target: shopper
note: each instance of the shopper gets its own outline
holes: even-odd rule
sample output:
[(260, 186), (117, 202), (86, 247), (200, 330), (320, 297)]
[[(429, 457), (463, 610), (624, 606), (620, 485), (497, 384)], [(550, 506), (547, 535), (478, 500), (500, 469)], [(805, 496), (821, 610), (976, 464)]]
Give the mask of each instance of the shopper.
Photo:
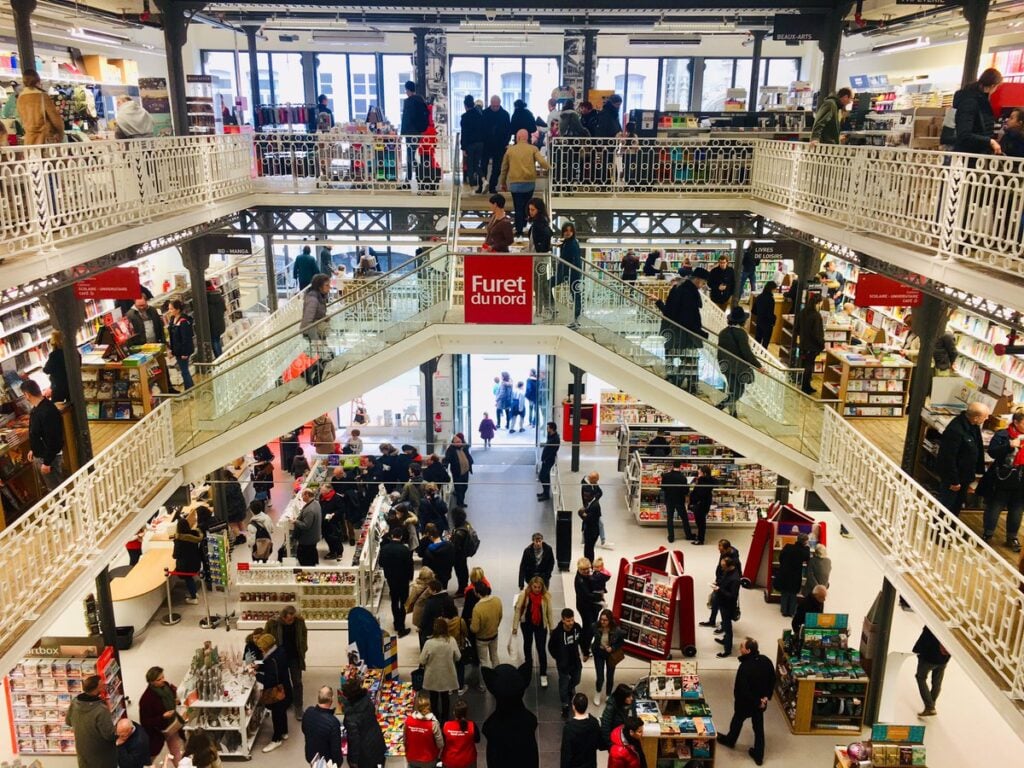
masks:
[(570, 608), (564, 608), (561, 613), (561, 621), (551, 631), (548, 644), (548, 649), (554, 662), (558, 676), (558, 685), (563, 719), (568, 719), (571, 703), (576, 687), (580, 682), (582, 670), (581, 650), (584, 646), (583, 630), (576, 624), (574, 611)]
[[(429, 120), (429, 112), (424, 98), (417, 93), (416, 83), (410, 80), (405, 83), (406, 98), (402, 106), (401, 117), (401, 135), (405, 137), (406, 154), (406, 181), (411, 183), (413, 176), (413, 170), (422, 135), (427, 131)], [(422, 183), (423, 179), (417, 174), (418, 180)]]
[(24, 145), (34, 145), (60, 143), (64, 142), (65, 125), (63, 117), (48, 94), (42, 88), (40, 76), (35, 69), (25, 69), (22, 74), (23, 86), (16, 100), (16, 108), (18, 119), (24, 131), (23, 141)]
[(446, 592), (457, 558), (457, 554), (451, 542), (443, 538), (439, 529), (433, 523), (429, 523), (424, 529), (424, 534), (417, 551), (421, 558), (423, 564), (431, 568), (442, 587)]
[(197, 589), (195, 578), (202, 570), (202, 555), (201, 550), (205, 538), (198, 526), (198, 510), (194, 508), (183, 516), (179, 510), (177, 517), (172, 554), (175, 561), (175, 570), (184, 582), (189, 595), (185, 603), (192, 604), (198, 604)]
[(815, 393), (812, 382), (815, 371), (816, 357), (823, 352), (825, 348), (824, 325), (819, 306), (821, 299), (820, 294), (808, 292), (804, 306), (797, 318), (796, 327), (800, 352), (800, 363), (803, 369), (801, 387), (802, 391), (809, 395)]
[(273, 730), (271, 741), (262, 749), (264, 753), (272, 752), (281, 746), (288, 733), (287, 711), (293, 700), (292, 680), (289, 671), (290, 663), (286, 652), (275, 639), (275, 634), (268, 630), (256, 640), (257, 644), (264, 656), (262, 663), (257, 669), (256, 678), (263, 688), (262, 699), (271, 715)]
[(735, 271), (727, 256), (722, 255), (719, 259), (716, 266), (710, 270), (708, 283), (711, 301), (721, 309), (725, 311), (736, 292), (736, 284)]
[(514, 230), (516, 238), (524, 235), (527, 216), (527, 205), (535, 190), (537, 175), (537, 165), (549, 170), (550, 165), (538, 148), (529, 141), (529, 132), (525, 129), (520, 129), (515, 132), (515, 144), (504, 153), (499, 180), (499, 187), (503, 190), (507, 189), (511, 193), (514, 207)]
[(806, 577), (800, 594), (804, 597), (810, 595), (814, 588), (820, 584), (828, 588), (830, 584), (830, 579), (832, 563), (823, 544), (817, 544), (812, 551), (812, 555), (808, 561)]
[(726, 380), (727, 396), (715, 406), (719, 409), (726, 410), (733, 416), (737, 416), (737, 406), (748, 384), (754, 382), (754, 371), (763, 374), (764, 370), (761, 362), (754, 354), (751, 348), (749, 336), (743, 327), (749, 316), (742, 307), (736, 306), (730, 310), (727, 319), (727, 326), (719, 332), (717, 358), (719, 366)]
[(696, 545), (703, 545), (705, 540), (707, 524), (707, 517), (713, 502), (714, 487), (718, 484), (712, 473), (710, 465), (702, 464), (698, 470), (698, 474), (691, 486), (689, 501), (690, 512), (693, 516), (696, 529), (696, 538), (692, 543)]
[(60, 412), (51, 400), (43, 396), (38, 383), (31, 379), (26, 379), (21, 382), (21, 391), (32, 410), (29, 416), (29, 450), (27, 457), (33, 464), (38, 474), (48, 491), (54, 491), (65, 479), (63, 464), (63, 449), (64, 437), (62, 419)]
[(293, 279), (297, 280), (299, 292), (306, 290), (311, 284), (315, 275), (320, 274), (320, 268), (317, 259), (313, 255), (310, 245), (304, 245), (302, 250), (293, 263), (292, 272)]
[(1013, 108), (1004, 122), (1003, 133), (999, 143), (1004, 155), (1010, 157), (1024, 157), (1024, 108)]
[(626, 718), (634, 714), (634, 692), (632, 687), (624, 683), (619, 683), (607, 700), (601, 719), (601, 732), (605, 740), (610, 740), (611, 733), (625, 722)]
[(655, 436), (649, 440), (644, 448), (644, 453), (648, 456), (659, 458), (671, 456), (672, 448), (668, 437), (668, 433), (664, 430), (657, 430)]
[(226, 330), (226, 318), (227, 308), (224, 295), (220, 288), (210, 280), (205, 280), (205, 297), (207, 305), (213, 359), (220, 357), (223, 351), (222, 337)]
[(496, 396), (496, 409), (505, 416), (506, 426), (511, 432), (512, 428), (514, 405), (514, 392), (510, 374), (506, 371), (502, 371), (498, 389)]
[(152, 117), (144, 108), (141, 103), (131, 96), (126, 94), (117, 97), (116, 101), (115, 132), (115, 138), (122, 140), (153, 137), (154, 127)]
[(273, 540), (274, 522), (266, 511), (267, 502), (254, 499), (250, 504), (250, 511), (251, 515), (249, 524), (254, 538), (252, 553), (252, 561), (267, 562), (273, 552)]
[(406, 602), (409, 598), (410, 584), (415, 574), (411, 549), (402, 542), (403, 531), (396, 527), (390, 529), (387, 540), (381, 546), (378, 559), (379, 565), (383, 572), (389, 591), (394, 630), (400, 638), (408, 635), (410, 631), (406, 626)]
[[(49, 338), (50, 350), (42, 372), (48, 375), (50, 382), (50, 400), (54, 403), (65, 402), (69, 400), (70, 396), (63, 345), (63, 336), (59, 330), (52, 330)], [(80, 358), (77, 348), (74, 353)]]
[(510, 434), (516, 432), (515, 427), (518, 419), (519, 430), (520, 433), (525, 431), (524, 422), (526, 415), (526, 407), (524, 382), (518, 381), (513, 394), (513, 404), (512, 415), (513, 421), (509, 429)]
[[(476, 582), (473, 589), (480, 598), (479, 602), (473, 607), (470, 625), (470, 630), (475, 637), (477, 653), (482, 667), (494, 668), (500, 664), (500, 659), (498, 653), (498, 635), (503, 615), (502, 601), (497, 597), (492, 595), (491, 587), (486, 582)], [(483, 685), (481, 681), (481, 690)]]
[(321, 455), (334, 454), (338, 452), (335, 450), (336, 440), (336, 427), (328, 412), (316, 417), (312, 422), (312, 428), (310, 441), (313, 445), (317, 454)]
[(577, 511), (582, 522), (583, 534), (583, 556), (592, 562), (595, 558), (595, 546), (600, 534), (601, 507), (597, 497), (591, 496), (589, 501)]
[(983, 540), (990, 542), (994, 534), (1000, 513), (1003, 509), (1007, 509), (1006, 526), (1006, 546), (1017, 552), (1022, 551), (1018, 537), (1024, 505), (1024, 430), (1024, 409), (1013, 413), (1009, 428), (996, 431), (989, 443), (988, 450), (993, 462), (986, 472), (984, 480), (978, 487), (986, 485), (991, 489), (987, 491), (983, 520)]
[(453, 554), (453, 568), (457, 581), (456, 594), (464, 594), (469, 582), (468, 559), (478, 551), (480, 542), (479, 537), (472, 525), (468, 522), (465, 510), (459, 506), (451, 511), (452, 525), (452, 531), (450, 537), (450, 543)]
[(720, 658), (726, 658), (732, 655), (733, 627), (739, 600), (740, 578), (735, 561), (729, 557), (723, 557), (720, 561), (722, 572), (720, 580), (713, 588), (720, 613), (723, 632), (722, 638), (716, 638), (716, 642), (723, 644), (723, 651), (715, 655)]
[(330, 353), (327, 344), (329, 326), (326, 320), (327, 312), (327, 297), (330, 290), (330, 278), (322, 274), (315, 274), (303, 298), (303, 307), (300, 325), (303, 335), (310, 343), (310, 349), (317, 361), (304, 372), (307, 383), (312, 385), (319, 383), (324, 365)]
[[(178, 701), (176, 693), (177, 688), (166, 680), (163, 668), (155, 666), (148, 669), (145, 676), (147, 686), (139, 700), (139, 713), (140, 723), (148, 736), (150, 749), (150, 757), (155, 760), (166, 743), (169, 755), (176, 766), (182, 756), (184, 747), (181, 729), (183, 722), (177, 711)], [(104, 714), (109, 724), (109, 712), (104, 705)]]
[[(559, 261), (556, 265), (555, 276), (555, 285), (567, 285), (572, 298), (573, 306), (573, 318), (570, 328), (576, 329), (582, 310), (582, 295), (584, 280), (582, 269), (582, 256), (574, 225), (570, 222), (564, 222), (561, 229), (562, 240), (559, 250)], [(531, 426), (537, 424), (536, 392), (534, 388), (534, 397), (531, 403)], [(529, 401), (529, 380), (527, 386), (527, 396)]]
[(387, 747), (373, 703), (360, 679), (354, 677), (347, 680), (342, 688), (344, 715), (343, 723), (347, 736), (347, 750), (349, 768), (377, 768), (386, 764)]
[(195, 352), (194, 329), (192, 318), (185, 314), (183, 302), (179, 299), (174, 299), (169, 302), (167, 311), (169, 344), (170, 350), (178, 365), (184, 389), (187, 390), (193, 388), (193, 381), (189, 367), (190, 356)]
[(594, 591), (594, 586), (592, 578), (592, 561), (584, 556), (577, 561), (577, 572), (574, 578), (574, 590), (577, 610), (580, 618), (580, 630), (583, 641), (580, 648), (585, 661), (589, 661), (593, 637), (593, 628), (597, 620), (600, 607), (600, 595)]
[(485, 450), (490, 448), (491, 443), (496, 431), (496, 427), (495, 423), (490, 417), (488, 412), (484, 412), (483, 417), (479, 425), (478, 431), (483, 442)]
[(554, 626), (551, 604), (551, 596), (543, 579), (539, 576), (533, 576), (526, 587), (519, 595), (515, 604), (511, 634), (516, 635), (522, 629), (525, 664), (532, 670), (533, 666), (533, 648), (536, 647), (539, 667), (539, 676), (541, 688), (548, 688), (546, 645), (549, 633)]
[(444, 456), (444, 464), (450, 472), (453, 484), (453, 492), (457, 506), (466, 507), (465, 497), (473, 465), (473, 458), (467, 445), (466, 446), (464, 434), (460, 432), (455, 434)]
[(810, 550), (807, 544), (808, 536), (804, 533), (799, 533), (795, 541), (785, 545), (780, 552), (778, 566), (774, 575), (774, 588), (781, 593), (780, 610), (783, 617), (793, 617), (797, 607), (797, 594), (800, 593), (803, 580), (803, 569), (810, 559)]
[(984, 457), (981, 427), (990, 415), (989, 406), (979, 402), (971, 402), (965, 410), (950, 421), (941, 436), (936, 463), (936, 473), (942, 484), (936, 494), (937, 499), (955, 518), (959, 516), (969, 489), (975, 481), (976, 475), (984, 472)]
[[(537, 424), (537, 416), (538, 410), (537, 405), (539, 380), (537, 374), (536, 369), (531, 369), (526, 381), (525, 395), (529, 408), (529, 425), (534, 428)], [(563, 260), (566, 258), (564, 251), (564, 241), (561, 256)], [(563, 238), (565, 228), (563, 226)], [(577, 256), (578, 254), (578, 243), (577, 245)]]
[(841, 115), (846, 108), (853, 100), (853, 93), (851, 89), (845, 87), (840, 89), (833, 95), (826, 97), (816, 112), (811, 134), (811, 144), (840, 144), (840, 137)]
[(435, 578), (429, 584), (427, 590), (427, 596), (424, 601), (423, 608), (419, 618), (418, 627), (419, 646), (422, 651), (433, 630), (435, 619), (449, 614), (455, 603), (445, 589), (444, 584)]
[(946, 667), (951, 657), (949, 652), (934, 635), (927, 626), (924, 626), (921, 633), (912, 650), (918, 656), (918, 663), (915, 675), (919, 692), (924, 708), (919, 716), (924, 717), (936, 715), (936, 701), (940, 693)]
[(349, 429), (349, 433), (342, 451), (345, 454), (359, 456), (363, 451), (363, 442), (361, 438), (361, 432), (358, 428)]
[(76, 756), (79, 768), (111, 768), (117, 765), (118, 757), (115, 729), (105, 702), (101, 695), (101, 677), (91, 674), (82, 681), (82, 692), (73, 699), (66, 714), (64, 723), (74, 731)]
[(607, 768), (647, 768), (646, 761), (642, 746), (643, 723), (638, 717), (630, 715), (626, 718), (623, 724), (619, 726), (611, 733), (609, 755)]
[(306, 622), (293, 605), (286, 605), (280, 612), (279, 617), (267, 620), (264, 631), (274, 639), (276, 645), (283, 650), (284, 658), (289, 673), (290, 691), (294, 700), (294, 711), (296, 719), (302, 720), (303, 685), (302, 674), (306, 668), (306, 657), (308, 649), (308, 632)]
[(692, 532), (686, 508), (686, 503), (689, 492), (689, 486), (686, 474), (682, 470), (683, 460), (677, 459), (672, 462), (671, 469), (661, 474), (660, 490), (666, 511), (667, 535), (669, 543), (675, 542), (674, 522), (677, 515), (682, 521), (685, 539), (692, 542), (695, 538)]
[(493, 196), (497, 189), (497, 184), (505, 153), (512, 135), (511, 124), (511, 119), (508, 112), (502, 107), (500, 96), (491, 96), (488, 109), (483, 111), (484, 158), (481, 167), (481, 187), (487, 174), (487, 166), (490, 165), (490, 172), (488, 182), (488, 190)]
[(588, 713), (589, 702), (585, 694), (577, 693), (572, 698), (572, 716), (565, 724), (563, 728), (560, 752), (560, 768), (597, 768), (597, 751), (609, 749), (610, 742), (602, 733), (599, 721)]
[(549, 585), (555, 564), (553, 549), (544, 540), (543, 533), (535, 532), (532, 537), (532, 542), (523, 552), (519, 568), (518, 586), (520, 590), (535, 576), (541, 578), (545, 586)]
[(710, 273), (702, 267), (696, 267), (690, 277), (682, 279), (671, 288), (664, 302), (659, 299), (654, 303), (664, 316), (661, 326), (661, 334), (665, 339), (665, 358), (666, 378), (676, 386), (683, 387), (692, 394), (697, 393), (699, 353), (708, 334), (702, 327), (701, 314), (702, 301), (700, 290), (710, 278)]
[(164, 324), (159, 312), (148, 304), (148, 300), (143, 296), (134, 300), (134, 306), (128, 312), (126, 316), (132, 326), (133, 336), (126, 342), (126, 346), (134, 346), (149, 343), (166, 343)]
[(322, 515), (319, 503), (313, 490), (309, 488), (304, 488), (301, 495), (303, 506), (293, 523), (291, 532), (295, 546), (296, 556), (300, 566), (316, 566), (319, 562), (317, 546), (321, 538), (321, 529)]
[(441, 756), (441, 768), (477, 768), (477, 745), (480, 741), (480, 730), (477, 724), (468, 718), (469, 708), (467, 703), (460, 698), (453, 707), (453, 719), (445, 723), (442, 728), (442, 733), (444, 740), (444, 745)]
[[(581, 479), (581, 500), (584, 507), (589, 503), (591, 499), (600, 500), (603, 496), (603, 490), (599, 484), (600, 480), (600, 474), (593, 470)], [(601, 548), (614, 549), (614, 544), (607, 541), (605, 533), (604, 520), (603, 516), (598, 519), (600, 539), (600, 544)]]
[(797, 638), (798, 643), (802, 643), (803, 633), (807, 615), (824, 612), (828, 593), (827, 588), (819, 584), (813, 588), (810, 594), (801, 601), (793, 615), (791, 626), (794, 637)]
[(530, 224), (529, 236), (530, 250), (536, 253), (551, 253), (552, 247), (552, 231), (546, 204), (541, 197), (532, 197), (527, 204), (527, 219)]
[(305, 739), (304, 750), (306, 763), (311, 763), (318, 756), (333, 762), (340, 767), (343, 763), (340, 724), (335, 713), (334, 690), (331, 686), (322, 686), (317, 692), (317, 705), (308, 707), (303, 714), (301, 729)]
[(183, 757), (189, 758), (194, 768), (221, 768), (221, 762), (216, 744), (207, 731), (200, 727), (191, 732), (185, 746)]
[(464, 111), (460, 119), (460, 147), (464, 154), (464, 164), (465, 172), (464, 183), (474, 188), (477, 195), (482, 193), (482, 174), (487, 171), (481, 167), (484, 161), (484, 137), (482, 112), (476, 106), (473, 96), (468, 94), (464, 98)]
[(424, 496), (424, 483), (422, 479), (422, 470), (420, 464), (416, 463), (411, 463), (407, 469), (408, 477), (401, 489), (400, 500), (411, 504), (413, 508), (418, 508)]
[[(431, 708), (440, 722), (447, 721), (450, 709), (450, 693), (460, 688), (457, 673), (456, 665), (462, 656), (455, 640), (450, 636), (448, 619), (439, 617), (434, 620), (432, 634), (420, 651), (419, 662), (424, 671), (422, 689), (429, 693), (428, 712)], [(438, 725), (438, 735), (440, 735), (440, 725)]]
[(342, 496), (338, 494), (331, 484), (325, 483), (320, 488), (319, 502), (322, 516), (321, 527), (323, 538), (329, 548), (324, 560), (341, 560), (344, 550), (345, 526), (345, 503)]
[(616, 620), (611, 610), (605, 609), (600, 612), (598, 619), (593, 628), (592, 654), (596, 673), (596, 692), (594, 698), (594, 706), (600, 706), (602, 689), (610, 696), (614, 687), (614, 675), (616, 667), (623, 657), (625, 640), (625, 634)]
[[(995, 120), (990, 99), (992, 94), (1002, 83), (1003, 78), (1000, 72), (992, 67), (982, 72), (977, 81), (966, 86), (954, 94), (953, 103), (955, 131), (952, 147), (954, 151), (976, 154), (989, 154), (1002, 155), (1003, 151), (999, 142), (994, 138)], [(944, 129), (942, 138), (949, 139), (949, 133)]]
[(117, 768), (144, 768), (152, 763), (150, 752), (149, 738), (145, 730), (139, 725), (126, 717), (119, 720), (115, 726), (115, 730), (117, 753)]
[(718, 744), (730, 748), (734, 748), (745, 721), (749, 718), (754, 734), (754, 746), (747, 751), (758, 766), (762, 765), (765, 751), (764, 720), (764, 712), (774, 692), (775, 684), (775, 667), (771, 660), (760, 653), (757, 641), (748, 637), (742, 641), (740, 648), (739, 665), (734, 684), (734, 712), (728, 733), (718, 737)]
[(546, 427), (546, 433), (541, 454), (541, 463), (539, 471), (539, 479), (542, 486), (542, 492), (536, 496), (539, 502), (550, 499), (550, 474), (557, 461), (557, 456), (561, 442), (561, 438), (557, 430), (556, 422), (548, 421)]
[(418, 505), (418, 527), (420, 531), (425, 530), (427, 525), (433, 524), (443, 535), (448, 529), (449, 508), (442, 498), (436, 484), (428, 482), (423, 485), (424, 494)]
[(775, 291), (777, 287), (775, 281), (768, 281), (763, 287), (761, 293), (755, 298), (752, 306), (755, 331), (755, 342), (767, 349), (770, 344), (777, 318), (775, 311), (776, 306)]
[(634, 251), (628, 250), (620, 261), (621, 277), (622, 281), (632, 284), (635, 283), (638, 278), (640, 262)]

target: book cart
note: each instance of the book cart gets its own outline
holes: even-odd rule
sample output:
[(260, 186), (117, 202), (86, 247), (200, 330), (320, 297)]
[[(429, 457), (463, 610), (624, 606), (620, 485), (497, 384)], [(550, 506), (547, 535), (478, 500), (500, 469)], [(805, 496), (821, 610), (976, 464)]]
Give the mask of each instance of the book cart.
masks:
[(875, 724), (872, 729), (870, 742), (853, 744), (849, 748), (836, 746), (833, 768), (900, 768), (904, 766), (914, 766), (920, 768), (927, 768), (927, 753), (924, 745), (925, 725), (909, 725)]
[(659, 546), (657, 550), (620, 561), (613, 603), (613, 612), (626, 634), (625, 651), (634, 657), (649, 659), (670, 659), (674, 648), (688, 657), (695, 655), (694, 592), (692, 576), (684, 574), (682, 553)]
[(644, 722), (641, 744), (648, 768), (674, 768), (681, 765), (699, 768), (714, 766), (717, 733), (697, 670), (697, 662), (690, 660), (678, 661), (652, 661), (647, 686), (647, 698), (636, 701), (637, 716)]
[(765, 602), (779, 602), (781, 595), (771, 586), (782, 548), (787, 544), (795, 542), (799, 533), (805, 533), (809, 536), (816, 535), (818, 543), (826, 544), (827, 528), (825, 522), (817, 522), (813, 517), (790, 504), (775, 501), (768, 509), (766, 517), (757, 521), (749, 553), (744, 565), (741, 582), (745, 588), (761, 587), (764, 591)]
[(787, 629), (778, 643), (776, 695), (791, 730), (795, 734), (829, 735), (842, 733), (858, 736), (863, 728), (864, 706), (869, 680), (861, 664), (859, 651), (849, 647), (848, 614), (808, 614), (801, 644), (797, 643), (791, 631)]

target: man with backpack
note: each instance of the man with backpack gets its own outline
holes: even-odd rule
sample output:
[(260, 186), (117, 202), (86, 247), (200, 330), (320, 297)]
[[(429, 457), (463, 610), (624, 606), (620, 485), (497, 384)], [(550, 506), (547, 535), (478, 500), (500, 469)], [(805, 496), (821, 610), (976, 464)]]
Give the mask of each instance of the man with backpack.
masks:
[(468, 559), (476, 554), (479, 548), (480, 541), (477, 532), (468, 522), (465, 510), (460, 507), (455, 507), (451, 512), (453, 529), (451, 534), (450, 541), (455, 554), (453, 567), (458, 583), (456, 593), (458, 595), (464, 594), (469, 583)]

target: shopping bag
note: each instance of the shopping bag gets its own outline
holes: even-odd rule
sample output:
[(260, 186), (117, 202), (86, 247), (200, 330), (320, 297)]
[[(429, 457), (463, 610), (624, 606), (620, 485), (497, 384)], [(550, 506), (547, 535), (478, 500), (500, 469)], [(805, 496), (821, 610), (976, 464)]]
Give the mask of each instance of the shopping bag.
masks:
[(318, 356), (311, 356), (305, 352), (302, 352), (291, 362), (286, 370), (282, 375), (282, 380), (286, 383), (305, 374), (308, 369), (318, 363)]

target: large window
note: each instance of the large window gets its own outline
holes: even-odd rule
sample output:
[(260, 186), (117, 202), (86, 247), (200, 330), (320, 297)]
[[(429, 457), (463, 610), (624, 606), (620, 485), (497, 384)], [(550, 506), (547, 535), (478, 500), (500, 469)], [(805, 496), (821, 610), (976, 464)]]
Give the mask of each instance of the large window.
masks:
[[(598, 90), (611, 90), (623, 97), (622, 122), (626, 121), (629, 111), (635, 109), (657, 109), (661, 74), (661, 61), (655, 58), (612, 58), (598, 59), (596, 86)], [(602, 104), (594, 104), (595, 109), (600, 109)]]
[(490, 97), (496, 95), (500, 97), (502, 105), (510, 114), (513, 110), (513, 102), (522, 97), (523, 87), (523, 66), (521, 57), (510, 58), (506, 57), (487, 57), (487, 92), (484, 99), (486, 104)]
[[(708, 58), (704, 60), (704, 70), (701, 109), (708, 111), (723, 111), (726, 98), (726, 88), (746, 88), (749, 94), (752, 60), (748, 58)], [(765, 58), (761, 61), (758, 81), (759, 87), (767, 85), (787, 86), (800, 77), (800, 58)], [(754, 100), (756, 105), (757, 94), (754, 93)]]
[(316, 58), (317, 76), (317, 95), (324, 94), (328, 99), (328, 105), (333, 112), (335, 123), (346, 122), (351, 119), (349, 108), (347, 83), (348, 79), (347, 56), (343, 54), (318, 54)]
[[(405, 82), (415, 80), (411, 56), (400, 54), (383, 54), (381, 58), (381, 69), (382, 75), (381, 86), (385, 118), (397, 124), (400, 119), (401, 111), (405, 96)], [(418, 88), (422, 91), (421, 84), (417, 84)], [(364, 113), (361, 118), (366, 118)]]
[(733, 87), (733, 80), (735, 59), (721, 59), (709, 58), (704, 60), (703, 86), (701, 104), (701, 109), (707, 111), (723, 111), (726, 98), (726, 90)]
[(452, 116), (449, 122), (453, 132), (459, 129), (459, 117), (463, 110), (463, 100), (467, 94), (488, 104), (491, 96), (496, 95), (501, 99), (503, 107), (511, 114), (515, 100), (523, 99), (537, 118), (546, 119), (548, 112), (547, 103), (552, 90), (560, 84), (560, 63), (557, 57), (528, 57), (452, 56), (450, 62), (450, 97)]
[[(378, 76), (376, 55), (370, 54), (349, 55), (349, 69), (350, 101), (353, 120), (365, 120), (371, 106), (379, 104), (378, 93)], [(400, 115), (389, 115), (389, 119), (396, 125), (400, 123)]]
[[(249, 66), (248, 54), (239, 54), (239, 66), (241, 82), (236, 82), (235, 71), (235, 54), (231, 51), (208, 51), (204, 50), (201, 57), (203, 74), (212, 76), (215, 105), (218, 116), (222, 100), (231, 108), (236, 97), (242, 97), (248, 106), (243, 115), (244, 119), (251, 119), (253, 106), (251, 102)], [(273, 103), (272, 91), (270, 55), (264, 52), (256, 54), (259, 73), (260, 90), (259, 103), (264, 104)]]
[(532, 57), (525, 59), (525, 91), (523, 97), (535, 117), (546, 120), (549, 112), (548, 101), (551, 97), (552, 91), (560, 85), (560, 69), (558, 59), (553, 57)]
[(689, 109), (691, 94), (691, 82), (692, 60), (671, 58), (662, 60), (662, 76), (661, 99), (659, 104), (660, 110), (685, 110)]

